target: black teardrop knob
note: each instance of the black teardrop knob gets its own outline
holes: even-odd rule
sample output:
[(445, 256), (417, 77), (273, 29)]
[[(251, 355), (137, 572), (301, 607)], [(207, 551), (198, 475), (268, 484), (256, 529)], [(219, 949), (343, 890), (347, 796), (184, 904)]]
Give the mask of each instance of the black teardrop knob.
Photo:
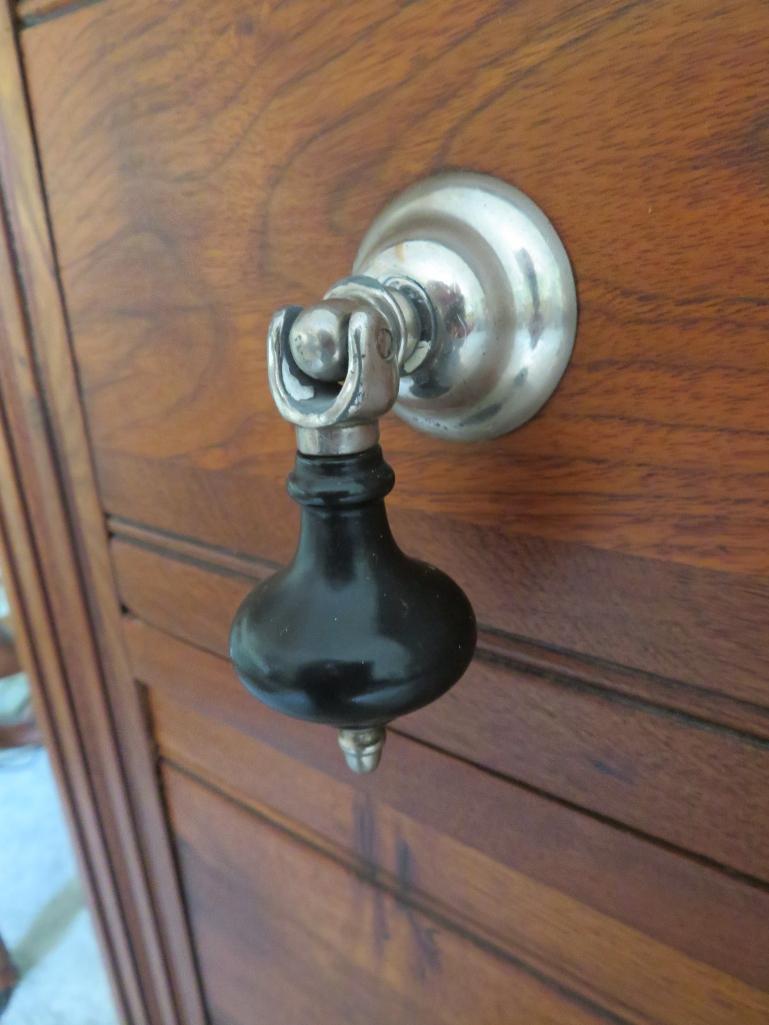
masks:
[(288, 715), (349, 730), (365, 731), (381, 726), (438, 698), (461, 677), (472, 657), (476, 639), (475, 617), (469, 601), (458, 585), (442, 571), (406, 556), (398, 547), (389, 528), (384, 502), (395, 481), (378, 445), (357, 454), (326, 457), (298, 454), (287, 485), (290, 496), (302, 506), (300, 538), (292, 564), (255, 588), (242, 603), (231, 629), (230, 652), (236, 671), (248, 690), (270, 707)]

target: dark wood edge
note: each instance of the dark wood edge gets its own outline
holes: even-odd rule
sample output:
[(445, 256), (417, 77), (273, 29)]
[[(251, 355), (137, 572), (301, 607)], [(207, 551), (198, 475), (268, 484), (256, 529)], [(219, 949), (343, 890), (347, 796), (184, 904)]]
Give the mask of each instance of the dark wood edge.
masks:
[(103, 0), (19, 0), (16, 4), (16, 16), (21, 28), (27, 28), (54, 19), (78, 10), (83, 7), (89, 7)]
[[(0, 553), (3, 559), (3, 579), (16, 617), (19, 652), (30, 683), (33, 706), (55, 773), (101, 945), (107, 956), (113, 991), (119, 1010), (131, 1021), (143, 1021), (140, 991), (133, 973), (122, 971), (123, 959), (130, 958), (130, 947), (123, 927), (121, 910), (116, 897), (116, 884), (94, 797), (89, 782), (89, 769), (78, 741), (78, 732), (66, 684), (65, 674), (50, 626), (50, 612), (46, 604), (44, 582), (37, 562), (20, 484), (16, 476), (10, 449), (10, 436), (5, 417), (0, 416), (0, 473), (4, 482), (0, 495)], [(0, 244), (0, 295), (3, 282), (3, 248)]]
[(140, 691), (133, 681), (120, 631), (120, 613), (78, 391), (52, 236), (47, 214), (14, 19), (13, 3), (0, 3), (0, 60), (5, 85), (0, 92), (0, 190), (5, 212), (5, 229), (0, 235), (0, 392), (3, 407), (2, 438), (5, 467), (1, 503), (13, 598), (25, 618), (26, 654), (22, 650), (63, 790), (124, 1019), (134, 1025), (204, 1025), (206, 1017), (159, 785), (154, 751)]
[[(571, 651), (547, 646), (532, 640), (485, 627), (480, 624), (477, 656), (503, 663), (519, 671), (596, 688), (647, 703), (651, 706), (685, 714), (702, 722), (733, 729), (741, 735), (769, 740), (769, 709), (680, 681)], [(161, 555), (187, 561), (208, 571), (233, 575), (255, 582), (270, 575), (279, 565), (263, 559), (224, 549), (111, 514), (107, 520), (109, 532), (116, 538), (147, 548)]]
[(176, 556), (220, 572), (226, 572), (251, 580), (261, 579), (280, 568), (280, 564), (244, 554), (224, 549), (148, 525), (136, 523), (115, 515), (107, 515), (107, 526), (110, 534), (157, 551), (162, 554)]

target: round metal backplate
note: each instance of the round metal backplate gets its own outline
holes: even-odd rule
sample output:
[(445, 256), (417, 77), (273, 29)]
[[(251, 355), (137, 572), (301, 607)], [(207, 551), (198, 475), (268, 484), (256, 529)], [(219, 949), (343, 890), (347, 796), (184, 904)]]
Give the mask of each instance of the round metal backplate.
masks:
[(375, 220), (362, 241), (353, 271), (408, 291), (409, 281), (429, 296), (434, 312), (434, 336), (428, 355), (410, 374), (404, 366), (395, 412), (414, 427), (431, 434), (453, 440), (469, 441), (498, 437), (531, 419), (552, 394), (569, 361), (576, 331), (577, 303), (573, 274), (564, 247), (549, 220), (535, 204), (517, 189), (493, 177), (467, 172), (449, 172), (426, 179), (405, 190)]

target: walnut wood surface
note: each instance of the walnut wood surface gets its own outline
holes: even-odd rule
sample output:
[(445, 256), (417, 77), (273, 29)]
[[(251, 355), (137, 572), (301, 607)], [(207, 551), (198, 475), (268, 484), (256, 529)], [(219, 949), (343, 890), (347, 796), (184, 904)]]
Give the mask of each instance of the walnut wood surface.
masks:
[[(294, 1021), (586, 1022), (755, 1025), (766, 1020), (769, 820), (765, 786), (769, 713), (767, 493), (767, 129), (767, 8), (757, 0), (733, 0), (707, 11), (693, 1), (468, 2), (237, 5), (233, 0), (109, 0), (24, 29), (21, 44), (77, 377), (76, 393), (52, 262), (34, 254), (45, 224), (13, 220), (35, 349), (29, 362), (41, 376), (62, 478), (125, 766), (125, 791), (145, 837), (157, 828), (161, 850), (147, 858), (177, 1002), (201, 1021), (189, 951), (177, 959), (167, 936), (187, 939), (168, 854), (147, 730), (130, 672), (145, 685), (164, 777), (198, 963), (216, 1025)], [(510, 180), (538, 201), (562, 234), (579, 278), (580, 328), (574, 360), (557, 394), (535, 421), (504, 440), (464, 448), (419, 436), (393, 419), (384, 426), (384, 448), (398, 475), (391, 516), (404, 549), (449, 569), (469, 592), (483, 625), (485, 653), (453, 696), (405, 721), (374, 781), (347, 778), (329, 733), (277, 719), (250, 701), (220, 657), (230, 612), (247, 584), (292, 554), (297, 514), (282, 490), (293, 442), (267, 395), (263, 339), (270, 312), (286, 302), (309, 302), (349, 270), (358, 240), (377, 209), (408, 182), (442, 167), (472, 167)], [(58, 537), (44, 508), (45, 479), (32, 508), (39, 537)], [(103, 515), (117, 536), (107, 562)], [(117, 592), (130, 617), (119, 628)], [(52, 596), (66, 622), (64, 592)], [(29, 402), (15, 421), (33, 422)]]
[(112, 513), (224, 547), (280, 561), (290, 556), (297, 520), (281, 484), (290, 463), (291, 435), (273, 411), (264, 373), (264, 331), (271, 310), (287, 300), (309, 301), (349, 268), (358, 239), (377, 208), (408, 181), (442, 166), (470, 166), (501, 175), (528, 191), (552, 217), (571, 252), (579, 281), (581, 321), (574, 361), (553, 401), (532, 425), (492, 444), (461, 447), (419, 436), (393, 419), (385, 425), (385, 449), (398, 474), (393, 519), (404, 547), (453, 571), (490, 627), (768, 706), (765, 632), (769, 602), (766, 502), (766, 262), (762, 257), (769, 197), (759, 170), (764, 134), (756, 101), (769, 83), (765, 7), (752, 0), (721, 6), (706, 17), (694, 3), (474, 4), (351, 4), (315, 8), (306, 2), (248, 11), (228, 0), (189, 0), (179, 7), (115, 0), (27, 30), (22, 40), (79, 373), (104, 506)]
[[(22, 38), (65, 289), (105, 501), (109, 509), (146, 521), (140, 490), (157, 497), (150, 520), (214, 540), (238, 539), (250, 528), (250, 546), (259, 546), (263, 484), (281, 475), (289, 433), (280, 429), (265, 386), (263, 340), (269, 313), (284, 301), (313, 299), (348, 269), (358, 241), (375, 210), (409, 181), (438, 167), (468, 166), (507, 178), (537, 199), (562, 233), (579, 278), (581, 321), (574, 362), (548, 410), (527, 428), (487, 446), (451, 446), (388, 423), (386, 445), (399, 473), (398, 503), (430, 512), (437, 531), (444, 517), (514, 535), (540, 537), (748, 573), (769, 572), (766, 545), (766, 301), (765, 223), (769, 198), (762, 169), (766, 134), (759, 97), (769, 88), (765, 7), (757, 0), (738, 0), (708, 13), (691, 0), (648, 3), (456, 3), (312, 5), (308, 2), (247, 10), (229, 0), (189, 0), (180, 6), (115, 0), (28, 30)], [(240, 507), (228, 510), (220, 479), (237, 479)], [(251, 527), (233, 526), (251, 506)]]
[[(51, 450), (41, 415), (44, 403), (33, 372), (34, 357), (16, 245), (35, 243), (24, 255), (36, 266), (35, 287), (42, 290), (49, 281), (42, 202), (10, 14), (6, 5), (0, 5), (0, 53), (3, 69), (3, 88), (0, 92), (0, 173), (4, 204), (0, 221), (0, 420), (0, 527), (4, 585), (12, 605), (17, 637), (37, 711), (73, 831), (82, 874), (95, 912), (94, 921), (104, 948), (110, 950), (109, 969), (118, 1008), (140, 1025), (147, 1021), (143, 996), (130, 946), (131, 919), (124, 912), (123, 900), (115, 881), (119, 869), (111, 858), (109, 831), (98, 800), (105, 797), (101, 778), (92, 778), (88, 745), (82, 743), (76, 706), (68, 682), (77, 677), (84, 698), (97, 697), (88, 713), (92, 735), (104, 709), (98, 693), (98, 670), (88, 656), (93, 652), (91, 633), (83, 618), (83, 608)], [(62, 616), (64, 591), (69, 615), (54, 622), (53, 608)], [(48, 312), (52, 323), (61, 311), (54, 301)], [(20, 221), (32, 226), (31, 238), (18, 230)], [(68, 645), (59, 644), (59, 630), (66, 633)], [(12, 236), (11, 218), (17, 233)]]
[[(567, 678), (535, 675), (483, 649), (484, 638), (481, 634), (481, 652), (462, 681), (441, 700), (397, 722), (396, 729), (504, 775), (749, 874), (769, 880), (769, 818), (767, 814), (766, 778), (769, 773), (769, 744), (708, 723)], [(238, 605), (253, 583), (239, 575), (219, 573), (120, 540), (112, 545), (119, 591), (124, 605), (145, 621), (222, 656), (226, 654), (229, 625)], [(244, 714), (251, 703), (243, 701)]]
[[(439, 836), (428, 842), (416, 822), (361, 794), (351, 808), (342, 796), (339, 814), (354, 815), (349, 836), (357, 838), (357, 857), (345, 860), (332, 850), (299, 844), (288, 832), (269, 826), (270, 810), (252, 802), (256, 817), (171, 768), (165, 775), (169, 805), (180, 839), (180, 856), (195, 933), (203, 958), (207, 995), (215, 1021), (250, 1021), (249, 1007), (267, 1008), (270, 1022), (303, 1020), (313, 1000), (315, 1020), (339, 1021), (343, 1001), (354, 1021), (491, 1022), (638, 1022), (651, 1020), (758, 1023), (767, 1010), (764, 996), (599, 915), (581, 905), (499, 866), (496, 871), (473, 849)], [(410, 848), (414, 840), (425, 853), (439, 856), (445, 883), (455, 874), (482, 871), (485, 892), (479, 901), (514, 901), (521, 911), (532, 899), (537, 909), (527, 941), (536, 945), (524, 953), (498, 936), (476, 934), (471, 923), (461, 929), (445, 919), (441, 906), (423, 900), (419, 891), (424, 866)], [(622, 946), (618, 958), (634, 978), (628, 983), (612, 976), (618, 967), (611, 957), (588, 971), (606, 987), (599, 1002), (580, 976), (587, 945), (598, 958), (613, 942)], [(570, 974), (552, 977), (542, 958), (555, 953), (562, 966), (568, 959), (570, 947), (577, 948)], [(537, 913), (541, 926), (544, 907), (561, 928), (543, 933), (546, 949), (536, 949)], [(398, 864), (394, 875), (377, 871), (377, 863), (392, 855)], [(656, 971), (665, 971), (667, 986), (642, 985), (643, 975), (651, 981)], [(585, 946), (573, 943), (580, 929), (595, 928)], [(726, 981), (717, 1012), (712, 1001), (713, 988)], [(611, 990), (618, 985), (630, 991), (617, 1000)], [(459, 892), (468, 891), (467, 879), (455, 878)], [(300, 786), (308, 777), (299, 769)]]
[[(112, 555), (124, 604), (139, 615), (175, 635), (215, 651), (224, 651), (229, 625), (227, 617), (243, 595), (247, 580), (251, 585), (274, 571), (275, 563), (234, 553), (110, 516), (110, 526), (113, 533)], [(661, 707), (687, 712), (701, 719), (734, 727), (754, 736), (769, 740), (769, 709), (739, 700), (729, 695), (622, 665), (604, 658), (589, 657), (517, 636), (481, 628), (480, 646), (489, 655), (539, 674), (571, 679), (653, 702)], [(679, 637), (687, 627), (693, 630), (696, 623), (690, 601), (682, 601), (675, 610), (680, 614), (673, 627)], [(560, 605), (562, 624), (567, 622), (569, 603), (565, 600), (549, 603), (550, 616), (557, 618)], [(600, 632), (606, 617), (596, 601), (594, 615), (597, 634), (604, 640), (607, 634)], [(646, 631), (638, 636), (626, 635), (630, 643), (646, 644), (651, 627), (647, 620)], [(700, 652), (699, 664), (706, 664), (705, 654)], [(715, 585), (710, 593), (714, 601), (718, 593)], [(532, 558), (532, 586), (536, 569)], [(644, 603), (640, 600), (635, 607), (642, 610)], [(541, 587), (540, 595), (552, 593)], [(209, 579), (212, 570), (219, 579)], [(531, 586), (523, 590), (530, 597)]]
[(512, 1018), (536, 1025), (559, 1022), (582, 1025), (605, 1020), (601, 1012), (565, 988), (548, 986), (547, 981), (484, 943), (476, 943), (410, 904), (403, 890), (372, 889), (369, 881), (330, 858), (324, 858), (239, 807), (231, 805), (172, 769), (164, 774), (171, 815), (180, 835), (179, 853), (193, 926), (202, 955), (204, 983), (214, 1022), (250, 1021), (255, 1007), (274, 1025), (291, 1025), (298, 1021), (411, 1021), (432, 1025), (474, 1022), (480, 1025), (506, 1025)]
[(139, 1025), (200, 1025), (203, 1014), (140, 694), (131, 679), (119, 629), (119, 611), (79, 395), (27, 99), (25, 75), (14, 31), (12, 3), (0, 2), (0, 190), (2, 194), (0, 230), (0, 517), (7, 573), (25, 666), (67, 810), (121, 1018)]
[[(504, 542), (496, 532), (470, 527), (459, 530), (454, 522), (442, 521), (443, 529), (436, 529), (433, 515), (394, 508), (395, 535), (407, 551), (449, 570), (468, 588), (482, 626), (530, 638), (553, 647), (628, 666), (696, 688), (704, 699), (721, 692), (747, 706), (748, 720), (767, 718), (755, 705), (769, 706), (769, 655), (762, 640), (768, 612), (769, 590), (765, 581), (603, 552), (582, 546), (563, 547), (534, 537)], [(277, 511), (283, 483), (264, 483), (262, 499), (273, 498), (276, 514), (262, 514), (257, 554), (272, 560), (290, 557), (296, 538), (296, 518)], [(241, 508), (241, 524), (248, 530), (260, 507)], [(137, 492), (148, 505), (153, 494), (145, 482), (137, 481)], [(207, 508), (202, 495), (188, 497), (199, 509)], [(235, 487), (230, 492), (233, 503), (241, 502)]]
[[(565, 893), (591, 907), (692, 956), (762, 988), (767, 980), (763, 938), (767, 890), (691, 859), (594, 816), (584, 814), (557, 801), (397, 734), (391, 736), (393, 753), (379, 778), (357, 779), (348, 775), (327, 731), (275, 716), (254, 702), (235, 682), (222, 659), (200, 653), (138, 622), (128, 621), (125, 628), (137, 675), (148, 684), (156, 734), (166, 755), (242, 800), (254, 801), (297, 833), (307, 829), (358, 856), (365, 856), (356, 823), (361, 800), (408, 816), (421, 838), (413, 843), (412, 855), (421, 866), (418, 888), (476, 925), (524, 943), (517, 929), (542, 930), (539, 941), (544, 943), (549, 927), (544, 920), (527, 923), (515, 910), (516, 902), (488, 896), (481, 863), (462, 885), (444, 883), (442, 872), (451, 868), (429, 853), (429, 836), (437, 833), (480, 851), (485, 857)], [(397, 875), (396, 839), (369, 853), (384, 872)], [(589, 969), (592, 953), (580, 969), (586, 983), (594, 978)], [(577, 958), (581, 933), (571, 936)]]
[[(446, 920), (495, 945), (613, 1010), (632, 1009), (630, 1020), (740, 1022), (767, 1013), (766, 996), (728, 980), (726, 972), (761, 990), (766, 984), (766, 894), (716, 870), (709, 869), (630, 834), (393, 734), (388, 761), (377, 780), (356, 779), (345, 772), (328, 732), (271, 716), (234, 684), (225, 664), (211, 657), (197, 659), (190, 650), (136, 624), (129, 633), (138, 671), (150, 683), (153, 717), (161, 751), (174, 762), (337, 858), (341, 857), (373, 884), (399, 888), (410, 901), (425, 902)], [(725, 1003), (713, 998), (722, 986), (731, 994)], [(191, 663), (195, 665), (195, 688), (188, 687)], [(652, 984), (664, 970), (666, 986)], [(220, 971), (213, 962), (204, 972)]]

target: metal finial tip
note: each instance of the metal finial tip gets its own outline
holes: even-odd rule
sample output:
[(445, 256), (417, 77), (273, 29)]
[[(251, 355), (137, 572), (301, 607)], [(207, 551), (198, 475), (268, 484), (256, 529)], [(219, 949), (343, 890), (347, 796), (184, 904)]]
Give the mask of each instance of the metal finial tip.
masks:
[(338, 740), (348, 766), (352, 771), (358, 774), (370, 773), (376, 769), (380, 761), (386, 735), (384, 727), (374, 727), (358, 729), (343, 729), (339, 731)]

